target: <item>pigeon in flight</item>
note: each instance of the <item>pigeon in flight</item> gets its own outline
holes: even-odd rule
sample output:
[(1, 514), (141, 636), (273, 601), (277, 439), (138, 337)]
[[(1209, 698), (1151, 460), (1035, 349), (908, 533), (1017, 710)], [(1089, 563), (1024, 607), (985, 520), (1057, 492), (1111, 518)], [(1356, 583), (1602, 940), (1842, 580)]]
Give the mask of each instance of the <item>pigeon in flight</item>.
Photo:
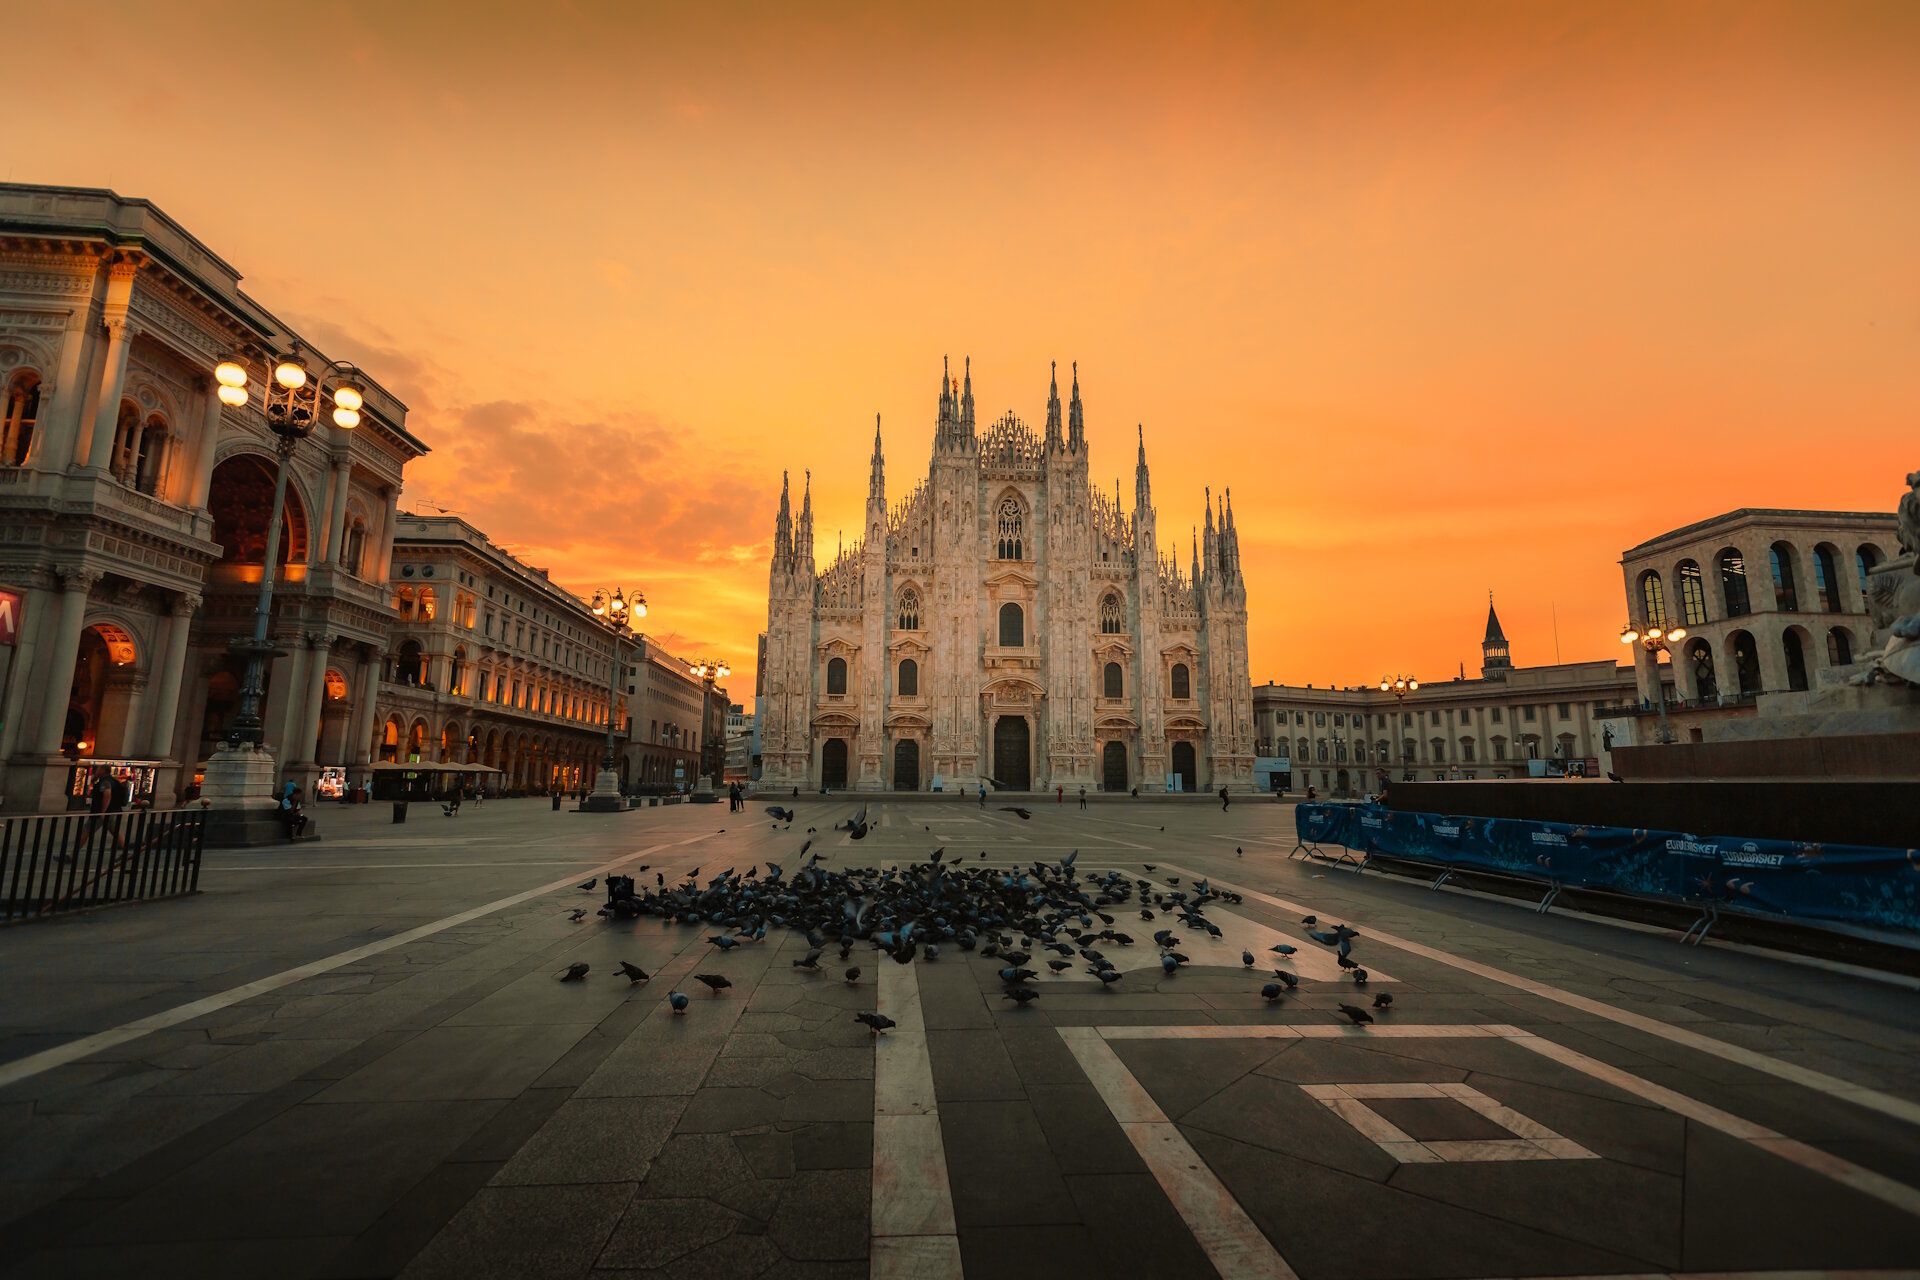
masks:
[(1024, 808), (1013, 806), (1001, 806), (1001, 810), (1014, 813), (1022, 820), (1029, 820), (1032, 814)]
[(620, 970), (629, 980), (631, 985), (649, 980), (650, 976), (645, 970), (629, 962), (623, 961), (620, 964)]
[(717, 995), (723, 990), (732, 987), (731, 981), (722, 975), (708, 974), (695, 974), (695, 979), (707, 985), (713, 994)]
[(791, 824), (796, 816), (793, 810), (777, 806), (768, 806), (765, 811), (776, 819)]
[(1338, 1007), (1341, 1013), (1348, 1017), (1352, 1025), (1371, 1024), (1375, 1019), (1364, 1009), (1342, 1003)]
[(559, 977), (560, 982), (584, 980), (590, 969), (590, 965), (585, 962), (576, 962), (569, 965), (567, 969)]
[(871, 1035), (876, 1036), (882, 1032), (897, 1025), (895, 1021), (886, 1015), (878, 1013), (859, 1012), (854, 1015), (854, 1020), (869, 1027)]

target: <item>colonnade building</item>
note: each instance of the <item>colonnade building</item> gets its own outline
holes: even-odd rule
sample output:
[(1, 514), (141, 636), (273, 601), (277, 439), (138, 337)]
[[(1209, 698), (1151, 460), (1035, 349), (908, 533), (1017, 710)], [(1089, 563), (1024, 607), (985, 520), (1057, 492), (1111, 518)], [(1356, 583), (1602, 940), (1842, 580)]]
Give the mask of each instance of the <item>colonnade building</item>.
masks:
[(1810, 691), (1826, 671), (1852, 667), (1872, 646), (1873, 628), (1868, 606), (1869, 582), (1877, 565), (1899, 552), (1896, 514), (1772, 509), (1739, 509), (1659, 535), (1624, 552), (1621, 559), (1629, 620), (1637, 627), (1684, 628), (1687, 632), (1668, 664), (1636, 649), (1639, 690), (1645, 713), (1657, 714), (1664, 698), (1670, 716), (1682, 714), (1687, 734), (1732, 716), (1752, 716), (1760, 695)]
[[(239, 273), (151, 203), (95, 189), (0, 184), (0, 666), (0, 743), (6, 811), (57, 811), (81, 799), (98, 771), (115, 770), (157, 805), (173, 804), (231, 723), (246, 666), (227, 641), (250, 633), (262, 575), (278, 454), (257, 393), (239, 409), (220, 402), (213, 370), (223, 359), (237, 360), (263, 388), (274, 360), (297, 351), (311, 364), (328, 363), (315, 346), (241, 291)], [(283, 775), (310, 784), (325, 766), (364, 760), (391, 616), (386, 582), (403, 466), (427, 450), (406, 428), (406, 406), (367, 380), (359, 427), (340, 429), (323, 406), (319, 427), (293, 449), (278, 555), (271, 635), (281, 651), (268, 667), (264, 738)]]
[[(488, 790), (570, 790), (590, 785), (602, 758), (609, 713), (624, 722), (627, 702), (623, 689), (609, 710), (609, 686), (615, 686), (616, 638), (585, 601), (551, 582), (546, 570), (526, 564), (458, 515), (398, 513), (390, 582), (393, 615), (391, 647), (382, 671), (377, 727), (368, 753), (373, 760), (393, 763), (472, 764), (500, 771), (484, 783)], [(623, 640), (620, 655), (631, 655), (634, 641)]]
[(1330, 795), (1362, 794), (1377, 789), (1377, 772), (1423, 780), (1525, 778), (1539, 762), (1554, 762), (1563, 770), (1578, 763), (1605, 772), (1613, 734), (1626, 746), (1628, 704), (1635, 698), (1634, 668), (1607, 660), (1515, 668), (1507, 638), (1490, 601), (1480, 677), (1425, 681), (1402, 695), (1375, 685), (1338, 688), (1269, 684), (1252, 687), (1257, 754), (1277, 761), (1275, 772), (1290, 773), (1292, 790), (1303, 791), (1309, 784)]

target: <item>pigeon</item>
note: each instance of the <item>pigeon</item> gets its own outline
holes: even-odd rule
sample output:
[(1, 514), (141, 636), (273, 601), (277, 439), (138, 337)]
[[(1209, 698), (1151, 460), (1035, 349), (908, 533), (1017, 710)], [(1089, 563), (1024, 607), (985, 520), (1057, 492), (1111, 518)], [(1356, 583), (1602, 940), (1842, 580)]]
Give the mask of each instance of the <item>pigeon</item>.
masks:
[(803, 968), (813, 971), (819, 971), (819, 960), (822, 953), (822, 948), (816, 946), (811, 948), (803, 958), (791, 961), (791, 967)]
[(1371, 1024), (1374, 1020), (1370, 1014), (1363, 1009), (1342, 1003), (1338, 1007), (1341, 1013), (1347, 1016), (1353, 1025)]
[(1154, 872), (1157, 868), (1155, 864), (1144, 864), (1143, 862), (1142, 867), (1149, 873)]
[(1390, 992), (1382, 992), (1375, 995), (1373, 1002), (1373, 1008), (1377, 1010), (1386, 1010), (1393, 1004), (1393, 998)]
[(1243, 850), (1240, 846), (1236, 846), (1236, 856), (1243, 856)]
[(1280, 999), (1283, 994), (1283, 986), (1277, 982), (1265, 984), (1261, 990), (1262, 997), (1271, 1003)]
[(845, 981), (850, 985), (857, 984), (862, 972), (860, 966), (853, 966), (845, 969)]
[(876, 1036), (880, 1033), (897, 1025), (896, 1021), (886, 1015), (878, 1013), (859, 1012), (854, 1015), (854, 1020), (869, 1027), (871, 1035)]
[(676, 991), (669, 994), (668, 1001), (674, 1013), (684, 1013), (689, 1003), (689, 997), (683, 992)]
[(937, 961), (939, 953), (937, 945), (929, 942), (923, 945), (923, 959), (927, 962), (932, 962)]
[(1032, 988), (1024, 986), (1011, 986), (1003, 994), (1003, 998), (1012, 999), (1022, 1006), (1031, 1001), (1039, 998), (1040, 993)]
[(776, 819), (791, 824), (794, 820), (795, 815), (793, 810), (775, 806), (768, 806), (765, 811)]
[(1012, 986), (1020, 984), (1026, 980), (1037, 976), (1035, 971), (1010, 965), (999, 970), (999, 976), (1003, 983)]
[(1119, 971), (1109, 967), (1094, 970), (1094, 975), (1104, 986), (1120, 980), (1123, 975)]
[(1350, 970), (1357, 970), (1360, 966), (1347, 955), (1342, 954), (1337, 956), (1336, 963), (1341, 969)]
[(1301, 924), (1308, 926), (1313, 926), (1318, 924), (1317, 915), (1311, 914), (1302, 918)]
[(1297, 953), (1298, 948), (1289, 944), (1277, 944), (1269, 948), (1271, 952), (1277, 954), (1284, 956), (1290, 956)]
[(1251, 952), (1247, 950), (1243, 950), (1241, 959), (1244, 966), (1251, 968), (1255, 962), (1255, 958)]
[(738, 938), (723, 934), (708, 936), (708, 942), (724, 951), (740, 945)]
[(1356, 968), (1353, 972), (1353, 976), (1356, 986), (1366, 986), (1370, 976), (1365, 968)]
[(1289, 972), (1277, 969), (1273, 971), (1276, 978), (1290, 990), (1298, 989), (1299, 977)]
[(560, 981), (580, 981), (586, 977), (590, 968), (589, 964), (585, 962), (574, 962), (560, 976)]
[(1616, 783), (1622, 783), (1626, 780), (1615, 772), (1609, 770), (1606, 774), (1608, 781)]
[(1176, 973), (1179, 966), (1178, 961), (1170, 954), (1161, 956), (1161, 967), (1166, 975), (1171, 976)]
[(695, 979), (707, 985), (712, 993), (717, 995), (723, 990), (732, 987), (731, 981), (722, 975), (706, 974), (695, 974)]
[(1031, 814), (1027, 809), (1014, 806), (1001, 806), (1002, 811), (1013, 812), (1022, 820), (1030, 820)]
[(621, 973), (628, 978), (631, 984), (636, 984), (650, 979), (650, 975), (643, 969), (629, 962), (621, 961), (620, 966)]
[(1337, 933), (1315, 929), (1308, 929), (1308, 936), (1313, 940), (1327, 946), (1337, 946), (1342, 940)]
[(579, 923), (584, 919), (586, 912), (586, 908), (577, 908), (570, 911), (569, 918), (570, 922)]
[(1056, 959), (1046, 961), (1050, 970), (1057, 974), (1071, 967), (1071, 962), (1066, 960)]
[(581, 891), (591, 891), (597, 887), (598, 881), (598, 877), (590, 879), (586, 882), (577, 886)]

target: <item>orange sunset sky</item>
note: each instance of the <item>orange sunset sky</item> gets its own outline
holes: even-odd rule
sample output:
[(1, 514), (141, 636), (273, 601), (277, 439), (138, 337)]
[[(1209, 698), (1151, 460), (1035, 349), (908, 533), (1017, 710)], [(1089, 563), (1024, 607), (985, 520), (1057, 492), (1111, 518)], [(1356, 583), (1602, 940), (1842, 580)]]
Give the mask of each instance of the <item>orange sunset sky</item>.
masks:
[(1621, 550), (1661, 531), (1742, 505), (1891, 510), (1920, 454), (1920, 4), (1647, 3), (881, 6), (418, 3), (9, 3), (5, 171), (10, 180), (106, 187), (153, 200), (243, 272), (249, 294), (401, 395), (433, 454), (410, 470), (403, 502), (455, 509), (575, 590), (638, 583), (652, 606), (647, 629), (684, 655), (726, 658), (748, 696), (781, 468), (812, 468), (821, 555), (860, 524), (874, 413), (884, 415), (891, 495), (925, 472), (942, 354), (971, 357), (982, 422), (1008, 409), (1041, 424), (1050, 359), (1079, 361), (1096, 484), (1131, 486), (1135, 422), (1144, 423), (1162, 540), (1186, 560), (1205, 485), (1232, 486), (1250, 592), (1253, 679), (1322, 684), (1473, 673), (1490, 589), (1521, 664), (1553, 661), (1570, 660), (1619, 655)]

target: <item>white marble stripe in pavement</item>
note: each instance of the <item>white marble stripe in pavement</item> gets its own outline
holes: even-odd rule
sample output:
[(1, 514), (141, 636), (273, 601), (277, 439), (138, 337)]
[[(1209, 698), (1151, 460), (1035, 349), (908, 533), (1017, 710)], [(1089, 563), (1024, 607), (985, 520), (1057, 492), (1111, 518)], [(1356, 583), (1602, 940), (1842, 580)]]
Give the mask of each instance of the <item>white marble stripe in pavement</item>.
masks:
[(1297, 1280), (1297, 1276), (1249, 1216), (1142, 1087), (1095, 1027), (1060, 1027), (1056, 1029), (1223, 1280)]
[[(1902, 1098), (1638, 1014), (1398, 936), (1368, 928), (1365, 935), (1378, 942), (1669, 1041), (1809, 1089), (1826, 1096), (1850, 1102), (1920, 1127), (1920, 1102)], [(1287, 911), (1315, 915), (1313, 908), (1215, 879), (1214, 884)], [(1161, 867), (1189, 876), (1193, 874), (1183, 868), (1162, 863)]]
[(890, 964), (883, 959), (878, 966), (878, 1010), (897, 1024), (875, 1040), (875, 1113), (872, 1157), (870, 1275), (878, 1280), (957, 1280), (962, 1272), (955, 1217), (917, 980), (917, 964)]
[[(1203, 1025), (1104, 1026), (1060, 1029), (1062, 1037), (1094, 1038), (1102, 1041), (1159, 1039), (1300, 1038), (1384, 1038), (1395, 1039), (1488, 1037), (1507, 1040), (1710, 1127), (1908, 1213), (1920, 1216), (1920, 1190), (1640, 1077), (1525, 1030), (1507, 1024), (1462, 1024), (1343, 1026), (1318, 1024), (1233, 1026)], [(1126, 1082), (1133, 1092), (1103, 1093), (1121, 1124), (1155, 1106), (1128, 1074)], [(1368, 1131), (1366, 1120), (1348, 1116), (1349, 1122), (1378, 1142), (1382, 1138)], [(1320, 1085), (1305, 1088), (1311, 1095)]]
[[(258, 996), (408, 944), (569, 886), (584, 872), (576, 869), (564, 878), (457, 913), (401, 933), (300, 965), (287, 970), (8, 1062), (0, 1065), (0, 1089), (157, 1031), (176, 1026)], [(653, 845), (598, 865), (597, 872), (602, 875), (640, 858), (707, 839), (711, 833), (704, 833), (681, 840)], [(588, 868), (583, 874), (595, 874), (596, 868)]]

